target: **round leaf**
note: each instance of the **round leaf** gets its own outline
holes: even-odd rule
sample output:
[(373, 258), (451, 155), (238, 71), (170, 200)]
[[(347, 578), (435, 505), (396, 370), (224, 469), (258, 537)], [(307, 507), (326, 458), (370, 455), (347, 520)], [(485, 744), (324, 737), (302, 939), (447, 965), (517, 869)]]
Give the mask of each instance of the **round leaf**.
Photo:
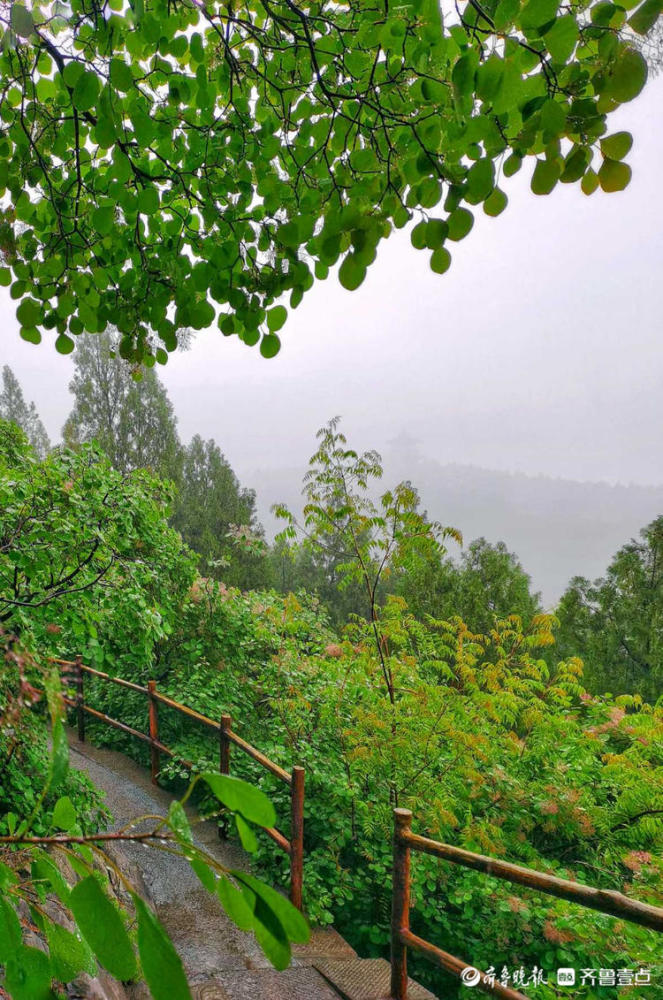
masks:
[(366, 275), (366, 266), (354, 253), (349, 253), (344, 259), (339, 269), (339, 279), (342, 286), (348, 290), (354, 290), (361, 285)]
[(630, 167), (626, 164), (622, 162), (606, 158), (599, 170), (598, 175), (598, 179), (602, 190), (609, 193), (623, 190), (627, 186), (630, 181), (632, 172)]
[(31, 34), (34, 28), (34, 23), (32, 14), (24, 5), (14, 3), (11, 8), (10, 21), (11, 27), (18, 36), (26, 38)]
[(279, 353), (281, 345), (279, 337), (273, 334), (265, 335), (260, 344), (260, 352), (263, 357), (268, 358), (274, 357)]

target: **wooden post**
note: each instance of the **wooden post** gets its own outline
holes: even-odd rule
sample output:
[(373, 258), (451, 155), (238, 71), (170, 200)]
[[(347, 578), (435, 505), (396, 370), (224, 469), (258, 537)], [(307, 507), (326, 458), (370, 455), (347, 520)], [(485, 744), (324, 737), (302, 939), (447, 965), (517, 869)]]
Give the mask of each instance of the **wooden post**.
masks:
[(410, 887), (410, 848), (403, 840), (403, 835), (410, 832), (413, 814), (407, 809), (396, 808), (394, 812), (392, 913), (391, 930), (391, 997), (395, 1000), (407, 1000), (408, 988), (407, 959), (407, 948), (401, 939), (401, 931), (409, 931)]
[(158, 776), (160, 769), (160, 752), (155, 743), (158, 739), (159, 734), (158, 721), (158, 708), (156, 699), (153, 697), (156, 690), (156, 682), (150, 679), (148, 682), (149, 716), (149, 727), (151, 758), (151, 779), (153, 784), (158, 784)]
[[(228, 714), (221, 715), (219, 735), (219, 769), (221, 774), (229, 776), (230, 770), (231, 744), (228, 734), (232, 727), (232, 717)], [(221, 815), (219, 819), (218, 830), (219, 838), (224, 840), (228, 838), (229, 832), (229, 825), (227, 816)]]
[(303, 870), (304, 801), (305, 769), (300, 766), (295, 766), (292, 772), (291, 797), (291, 846), (290, 851), (291, 883), (290, 896), (292, 904), (301, 911), (302, 907)]
[(80, 742), (85, 742), (85, 722), (84, 699), (84, 682), (81, 656), (77, 656), (75, 662), (76, 703), (77, 717), (78, 738)]

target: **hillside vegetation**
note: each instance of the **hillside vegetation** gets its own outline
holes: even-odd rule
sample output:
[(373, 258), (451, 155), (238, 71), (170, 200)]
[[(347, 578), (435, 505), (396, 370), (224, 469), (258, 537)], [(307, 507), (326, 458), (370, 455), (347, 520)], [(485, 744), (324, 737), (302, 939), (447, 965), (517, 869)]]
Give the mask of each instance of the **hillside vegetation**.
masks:
[[(382, 469), (376, 453), (355, 454), (334, 421), (321, 431), (305, 487), (304, 522), (300, 525), (283, 509), (287, 554), (335, 582), (354, 607), (344, 625), (336, 624), (315, 592), (242, 591), (196, 572), (196, 558), (168, 522), (171, 491), (145, 471), (119, 473), (95, 445), (57, 449), (41, 461), (11, 425), (2, 425), (1, 532), (2, 620), (26, 646), (45, 654), (73, 657), (137, 682), (156, 679), (161, 689), (214, 718), (230, 711), (241, 734), (282, 764), (303, 763), (307, 769), (305, 907), (313, 922), (334, 923), (363, 953), (384, 954), (388, 943), (391, 812), (396, 804), (413, 809), (415, 830), (462, 846), (661, 903), (663, 886), (663, 711), (635, 694), (589, 693), (583, 683), (582, 649), (555, 654), (555, 618), (540, 611), (508, 553), (480, 545), (469, 550), (463, 586), (452, 591), (474, 620), (467, 622), (447, 602), (445, 541), (454, 534), (420, 513), (417, 493), (407, 482), (370, 499)], [(516, 894), (476, 873), (454, 870), (421, 855), (414, 865), (413, 929), (482, 967), (652, 966), (660, 960), (654, 933), (524, 891)], [(163, 712), (163, 739), (203, 770), (217, 767), (217, 742)], [(144, 731), (145, 700), (119, 690), (88, 684), (87, 697), (97, 708)], [(261, 841), (257, 857), (266, 876), (278, 883), (287, 874), (268, 841)], [(236, 773), (259, 784), (283, 814), (283, 792), (236, 760)], [(141, 748), (129, 737), (101, 728), (93, 736), (140, 757)], [(456, 988), (428, 966), (415, 966), (415, 974), (441, 993)], [(441, 586), (440, 614), (422, 604), (431, 574)], [(176, 787), (190, 775), (176, 758), (161, 775)], [(492, 592), (519, 605), (520, 614), (486, 603)], [(491, 567), (493, 589), (480, 587), (477, 567)], [(555, 997), (554, 987), (539, 987), (536, 996)], [(585, 996), (612, 996), (608, 986)]]

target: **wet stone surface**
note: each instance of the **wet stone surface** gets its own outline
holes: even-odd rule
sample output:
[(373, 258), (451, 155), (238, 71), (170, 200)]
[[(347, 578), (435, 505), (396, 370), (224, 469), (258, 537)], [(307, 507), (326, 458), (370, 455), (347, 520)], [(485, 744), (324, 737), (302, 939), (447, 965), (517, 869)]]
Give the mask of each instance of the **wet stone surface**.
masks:
[[(142, 889), (169, 933), (181, 957), (196, 1000), (338, 1000), (338, 996), (310, 966), (310, 959), (302, 955), (301, 966), (277, 973), (269, 965), (252, 935), (240, 932), (227, 917), (218, 901), (204, 889), (186, 862), (171, 855), (145, 846), (128, 844), (121, 847), (142, 881)], [(71, 739), (71, 766), (87, 773), (96, 786), (106, 792), (106, 802), (115, 819), (109, 829), (117, 829), (139, 816), (166, 814), (173, 797), (150, 782), (149, 774), (121, 754), (80, 743)], [(237, 846), (220, 841), (214, 822), (200, 822), (194, 810), (187, 810), (196, 841), (228, 868), (248, 869), (248, 856)], [(147, 1000), (149, 994), (143, 985), (132, 988), (132, 1000)], [(149, 829), (154, 821), (147, 821), (136, 829)]]

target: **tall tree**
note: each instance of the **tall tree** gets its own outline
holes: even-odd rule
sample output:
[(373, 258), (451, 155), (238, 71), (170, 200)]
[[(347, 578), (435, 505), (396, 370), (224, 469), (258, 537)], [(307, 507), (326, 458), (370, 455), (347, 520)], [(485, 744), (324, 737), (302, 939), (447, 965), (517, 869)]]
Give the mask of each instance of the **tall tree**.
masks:
[(395, 703), (396, 689), (389, 656), (389, 644), (383, 624), (382, 596), (389, 577), (402, 571), (414, 552), (443, 554), (443, 540), (460, 537), (455, 530), (430, 521), (419, 509), (419, 495), (409, 482), (403, 482), (374, 500), (372, 487), (383, 475), (380, 455), (373, 450), (360, 455), (348, 446), (346, 437), (339, 429), (340, 418), (336, 417), (317, 432), (318, 448), (310, 460), (303, 491), (306, 501), (301, 522), (282, 504), (274, 508), (276, 515), (286, 522), (286, 527), (278, 541), (299, 541), (299, 546), (326, 567), (330, 580), (335, 577), (339, 588), (355, 587), (362, 596), (363, 618), (369, 622), (390, 703)]
[(262, 531), (256, 516), (256, 496), (253, 490), (242, 488), (230, 465), (213, 440), (205, 441), (197, 434), (183, 451), (179, 490), (172, 522), (189, 546), (201, 556), (201, 569), (204, 574), (223, 579), (227, 583), (247, 588), (265, 583), (266, 563)]
[(76, 0), (57, 6), (0, 2), (3, 136), (0, 145), (1, 245), (8, 267), (0, 270), (0, 282), (11, 285), (23, 338), (38, 343), (44, 330), (55, 332), (57, 350), (71, 352), (75, 335), (119, 324), (122, 355), (139, 362), (175, 349), (179, 327), (208, 328), (218, 321), (224, 334), (236, 334), (268, 357), (279, 351), (278, 331), (288, 315), (280, 300), (289, 294), (291, 307), (338, 262), (340, 282), (350, 291), (361, 284), (383, 238), (413, 219), (412, 244), (429, 251), (432, 270), (446, 272), (452, 259), (447, 247), (469, 234), (478, 205), (494, 217), (508, 204), (500, 183), (530, 158), (533, 193), (546, 195), (559, 183), (581, 183), (584, 192), (621, 190), (630, 180), (628, 132), (607, 135), (609, 114), (638, 95), (647, 80), (647, 62), (628, 39), (648, 32), (659, 16), (660, 3), (645, 0), (632, 12), (600, 0), (568, 5), (555, 0), (463, 0), (441, 12), (440, 0), (406, 0), (394, 4), (330, 0), (109, 0)]
[(639, 540), (633, 539), (616, 553), (604, 577), (593, 582), (581, 577), (574, 578), (561, 600), (557, 613), (560, 620), (558, 647), (560, 655), (567, 655), (571, 649), (584, 660), (588, 688), (595, 691), (625, 691), (655, 701), (663, 695), (663, 515), (657, 518), (641, 531)]
[(118, 338), (117, 333), (107, 332), (100, 335), (80, 337), (74, 357), (75, 373), (69, 387), (74, 396), (74, 406), (63, 429), (64, 441), (70, 445), (96, 440), (110, 459), (113, 466), (122, 474), (138, 468), (148, 468), (165, 478), (178, 479), (180, 464), (180, 445), (176, 429), (176, 420), (170, 400), (155, 371), (147, 368), (138, 382), (117, 354)]
[(502, 541), (492, 545), (484, 537), (475, 540), (462, 552), (459, 564), (448, 558), (441, 559), (425, 554), (415, 554), (405, 567), (399, 578), (396, 589), (407, 601), (409, 607), (419, 617), (428, 614), (439, 619), (462, 618), (473, 631), (488, 634), (498, 619), (504, 619), (514, 614), (520, 617), (525, 627), (529, 627), (534, 616), (541, 612), (540, 595), (531, 591), (531, 581), (515, 555), (509, 551)]
[(9, 365), (4, 365), (2, 375), (2, 391), (0, 391), (0, 418), (14, 423), (23, 430), (35, 452), (39, 458), (44, 458), (50, 449), (51, 445), (49, 437), (36, 409), (34, 402), (27, 404), (20, 385)]

